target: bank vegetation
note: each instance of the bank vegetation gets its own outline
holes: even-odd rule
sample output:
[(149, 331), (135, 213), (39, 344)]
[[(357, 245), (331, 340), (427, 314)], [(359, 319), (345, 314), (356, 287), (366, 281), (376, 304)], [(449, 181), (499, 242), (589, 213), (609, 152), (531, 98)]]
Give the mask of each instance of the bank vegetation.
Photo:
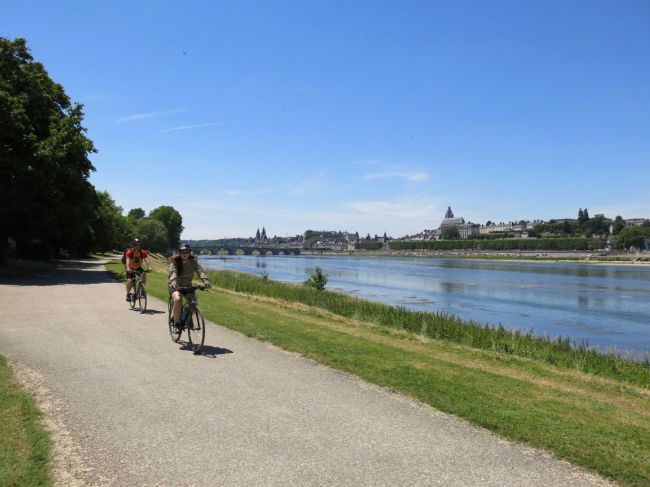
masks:
[[(638, 486), (650, 484), (650, 407), (649, 364), (628, 361), (569, 344), (566, 340), (541, 339), (496, 328), (492, 330), (442, 314), (426, 316), (305, 286), (284, 284), (253, 276), (222, 271), (209, 273), (215, 289), (200, 295), (200, 304), (207, 318), (218, 324), (270, 343), (413, 398), (490, 430), (504, 437), (548, 450), (558, 457), (594, 471), (621, 484)], [(150, 275), (149, 293), (167, 301), (166, 261), (162, 260), (154, 265), (161, 270)], [(206, 343), (219, 347), (219, 328), (208, 328)], [(109, 266), (116, 275), (122, 275), (122, 264), (116, 263)]]

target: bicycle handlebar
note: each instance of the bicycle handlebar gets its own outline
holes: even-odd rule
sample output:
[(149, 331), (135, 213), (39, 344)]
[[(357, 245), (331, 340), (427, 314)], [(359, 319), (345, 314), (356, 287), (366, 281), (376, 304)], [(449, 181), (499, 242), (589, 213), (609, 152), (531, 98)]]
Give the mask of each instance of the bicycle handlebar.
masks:
[(199, 286), (180, 287), (176, 288), (176, 291), (183, 292), (194, 291), (198, 290), (203, 291), (207, 290), (205, 285), (201, 285)]

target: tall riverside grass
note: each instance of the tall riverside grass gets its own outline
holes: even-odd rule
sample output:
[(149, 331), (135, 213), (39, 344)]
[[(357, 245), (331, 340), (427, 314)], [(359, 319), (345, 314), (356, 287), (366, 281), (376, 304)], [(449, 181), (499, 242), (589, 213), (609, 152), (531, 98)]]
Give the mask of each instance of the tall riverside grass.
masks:
[(553, 339), (535, 336), (531, 332), (512, 331), (500, 326), (482, 325), (473, 321), (464, 321), (453, 315), (441, 312), (428, 313), (411, 311), (404, 308), (369, 301), (330, 291), (319, 291), (306, 286), (289, 284), (231, 271), (209, 271), (209, 275), (213, 285), (237, 292), (264, 296), (289, 301), (295, 301), (325, 310), (344, 317), (407, 331), (434, 339), (444, 340), (481, 349), (501, 352), (505, 354), (540, 360), (563, 368), (574, 369), (608, 378), (624, 381), (650, 389), (650, 363), (647, 359), (644, 363), (628, 360), (615, 355), (598, 352), (584, 344), (576, 345), (567, 338)]

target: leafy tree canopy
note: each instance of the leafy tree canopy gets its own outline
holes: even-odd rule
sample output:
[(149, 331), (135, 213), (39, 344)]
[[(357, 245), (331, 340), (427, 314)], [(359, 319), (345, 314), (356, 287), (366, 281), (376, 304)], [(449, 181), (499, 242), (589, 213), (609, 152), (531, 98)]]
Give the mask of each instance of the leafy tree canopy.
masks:
[(0, 193), (2, 197), (0, 208), (0, 261), (6, 256), (7, 237), (14, 237), (18, 247), (23, 243), (36, 240), (51, 249), (59, 247), (82, 251), (91, 243), (92, 235), (91, 227), (99, 201), (92, 186), (88, 180), (90, 172), (95, 170), (88, 157), (95, 150), (92, 141), (85, 136), (86, 129), (82, 126), (83, 114), (82, 105), (71, 103), (62, 86), (51, 79), (42, 64), (34, 61), (27, 47), (25, 39), (19, 38), (12, 40), (0, 37), (0, 161)]
[(145, 217), (145, 211), (141, 208), (135, 208), (130, 210), (127, 216), (130, 220), (135, 221)]
[(625, 228), (618, 233), (617, 244), (620, 249), (628, 250), (631, 247), (635, 247), (638, 249), (643, 249), (645, 240), (650, 238), (650, 233), (646, 229), (636, 225), (632, 225)]
[(166, 227), (162, 222), (154, 218), (144, 218), (137, 221), (137, 232), (142, 243), (143, 248), (157, 252), (164, 252), (169, 247)]
[(613, 233), (617, 235), (618, 234), (626, 227), (625, 221), (621, 216), (617, 216), (613, 224)]
[(104, 251), (115, 249), (122, 249), (128, 246), (135, 234), (135, 229), (132, 221), (122, 214), (122, 208), (116, 204), (108, 192), (99, 192), (97, 195), (100, 203), (97, 212), (97, 219), (93, 225), (95, 241), (94, 250)]
[(444, 240), (456, 240), (460, 238), (460, 236), (458, 228), (454, 227), (446, 227), (442, 230), (441, 234), (441, 238)]
[(170, 206), (160, 206), (149, 213), (148, 218), (158, 220), (165, 226), (168, 245), (172, 248), (177, 248), (180, 242), (180, 236), (184, 228), (182, 224), (182, 217), (179, 212)]

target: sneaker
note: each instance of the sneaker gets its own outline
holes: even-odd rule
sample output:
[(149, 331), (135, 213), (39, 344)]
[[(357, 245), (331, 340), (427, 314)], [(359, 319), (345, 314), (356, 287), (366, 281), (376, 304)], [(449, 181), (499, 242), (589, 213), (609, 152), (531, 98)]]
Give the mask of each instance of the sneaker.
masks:
[(179, 320), (178, 322), (174, 322), (174, 326), (177, 332), (181, 332), (182, 330), (182, 324)]
[(128, 294), (126, 296), (126, 301), (129, 302), (131, 301), (131, 296), (132, 295)]

